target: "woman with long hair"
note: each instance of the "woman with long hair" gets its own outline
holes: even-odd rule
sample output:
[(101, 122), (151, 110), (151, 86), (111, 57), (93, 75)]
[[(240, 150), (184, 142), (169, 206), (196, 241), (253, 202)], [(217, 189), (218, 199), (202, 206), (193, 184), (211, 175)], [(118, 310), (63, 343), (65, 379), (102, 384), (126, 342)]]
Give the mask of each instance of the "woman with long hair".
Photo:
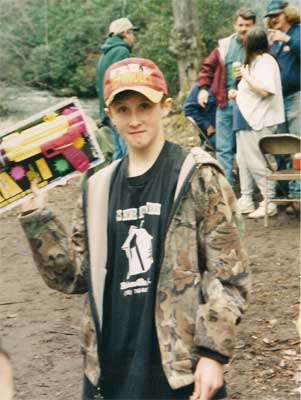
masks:
[[(237, 100), (234, 109), (234, 123), (236, 132), (237, 154), (237, 160), (239, 171), (241, 194), (238, 204), (241, 213), (247, 214), (251, 218), (259, 218), (264, 217), (265, 213), (264, 201), (260, 203), (256, 211), (253, 200), (254, 182), (258, 187), (264, 199), (264, 177), (266, 173), (266, 165), (258, 144), (260, 139), (265, 136), (274, 133), (278, 124), (284, 122), (284, 111), (280, 73), (277, 61), (269, 52), (268, 36), (262, 28), (255, 28), (248, 32), (244, 45), (245, 51), (245, 63), (240, 69), (242, 78), (238, 85), (237, 91), (229, 91), (229, 97)], [(277, 214), (277, 206), (269, 201), (267, 211), (270, 217)], [(275, 197), (275, 183), (271, 182), (268, 187), (268, 199)]]

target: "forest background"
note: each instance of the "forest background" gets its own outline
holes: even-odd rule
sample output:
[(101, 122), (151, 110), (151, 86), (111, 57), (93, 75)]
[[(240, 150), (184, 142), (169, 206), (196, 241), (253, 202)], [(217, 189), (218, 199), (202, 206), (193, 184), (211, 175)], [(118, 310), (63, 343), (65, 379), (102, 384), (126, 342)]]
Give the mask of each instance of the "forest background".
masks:
[[(55, 95), (76, 95), (80, 97), (95, 97), (95, 68), (100, 52), (100, 47), (105, 41), (109, 24), (114, 19), (124, 16), (129, 17), (132, 22), (140, 28), (132, 55), (151, 59), (159, 65), (165, 75), (171, 95), (175, 96), (181, 87), (181, 79), (179, 67), (180, 59), (192, 67), (191, 81), (195, 75), (199, 64), (216, 45), (218, 39), (231, 33), (234, 13), (240, 6), (251, 7), (257, 12), (258, 23), (263, 25), (263, 17), (269, 0), (253, 0), (252, 2), (243, 0), (66, 0), (0, 0), (0, 112), (5, 113), (5, 88), (10, 87), (27, 86), (54, 91)], [(300, 0), (291, 0), (290, 4), (300, 6)], [(189, 53), (189, 47), (195, 45), (195, 53)], [(193, 56), (197, 60), (190, 60)]]

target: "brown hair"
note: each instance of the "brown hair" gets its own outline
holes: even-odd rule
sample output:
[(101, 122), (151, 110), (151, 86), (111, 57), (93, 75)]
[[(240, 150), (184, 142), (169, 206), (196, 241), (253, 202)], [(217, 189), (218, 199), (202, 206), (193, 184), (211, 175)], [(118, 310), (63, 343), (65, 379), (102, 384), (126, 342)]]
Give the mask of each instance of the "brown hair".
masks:
[(245, 52), (245, 64), (250, 66), (253, 61), (257, 55), (263, 54), (265, 53), (269, 53), (269, 47), (268, 38), (266, 32), (261, 28), (254, 28), (247, 33), (244, 44)]
[(245, 20), (252, 20), (254, 24), (255, 22), (256, 24), (256, 14), (253, 10), (246, 8), (240, 8), (235, 14), (234, 19), (235, 23), (239, 17), (243, 18)]

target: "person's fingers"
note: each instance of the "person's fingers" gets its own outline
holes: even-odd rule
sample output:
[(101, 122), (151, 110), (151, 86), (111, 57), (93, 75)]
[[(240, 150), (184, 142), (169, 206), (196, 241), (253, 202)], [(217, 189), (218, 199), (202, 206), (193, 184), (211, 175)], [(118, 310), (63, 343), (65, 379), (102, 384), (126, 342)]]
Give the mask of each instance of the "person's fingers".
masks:
[(40, 189), (38, 188), (38, 184), (36, 180), (33, 180), (31, 183), (31, 189), (34, 196), (39, 196), (40, 194)]
[(199, 400), (211, 400), (212, 390), (210, 390), (210, 386), (205, 382), (203, 382), (202, 386), (201, 384)]
[(27, 212), (35, 210), (41, 208), (45, 207), (45, 206), (47, 202), (47, 197), (46, 193), (40, 190), (38, 186), (38, 182), (36, 181), (32, 181), (31, 184), (32, 197), (27, 198), (22, 204), (21, 207), (21, 212)]
[(197, 375), (196, 377), (195, 375), (194, 386), (194, 391), (190, 397), (190, 400), (199, 400), (201, 393), (201, 382)]
[(198, 102), (200, 105), (200, 106), (204, 108), (206, 104), (208, 101), (208, 92), (205, 90), (201, 90), (198, 95)]
[(204, 108), (206, 105), (208, 100), (206, 99), (202, 99), (201, 104), (202, 107)]

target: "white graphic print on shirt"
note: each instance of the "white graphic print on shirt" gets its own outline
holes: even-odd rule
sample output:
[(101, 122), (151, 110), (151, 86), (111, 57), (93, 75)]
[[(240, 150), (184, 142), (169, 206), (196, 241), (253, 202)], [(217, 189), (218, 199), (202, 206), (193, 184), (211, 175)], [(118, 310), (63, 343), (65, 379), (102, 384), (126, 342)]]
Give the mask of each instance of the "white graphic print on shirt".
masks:
[(122, 247), (125, 252), (129, 262), (129, 270), (127, 275), (127, 279), (132, 276), (146, 272), (149, 270), (153, 262), (152, 249), (152, 242), (151, 244), (152, 236), (143, 228), (139, 228), (135, 226), (131, 226), (129, 230), (129, 234), (127, 238)]
[[(116, 215), (116, 219), (118, 222), (123, 221), (136, 220), (141, 219), (140, 227), (133, 225), (130, 226), (127, 238), (126, 239), (122, 246), (122, 250), (125, 251), (128, 261), (128, 272), (126, 278), (128, 282), (121, 282), (120, 289), (123, 293), (124, 296), (131, 296), (135, 294), (148, 292), (148, 286), (152, 283), (149, 277), (145, 276), (145, 278), (141, 277), (141, 274), (146, 274), (151, 268), (153, 264), (153, 259), (152, 242), (153, 236), (143, 227), (144, 221), (144, 217), (146, 214), (159, 216), (161, 213), (161, 204), (148, 202), (146, 205), (139, 207), (139, 209), (134, 208), (123, 210), (117, 210)], [(140, 275), (136, 281), (130, 281), (130, 278), (136, 276)]]

